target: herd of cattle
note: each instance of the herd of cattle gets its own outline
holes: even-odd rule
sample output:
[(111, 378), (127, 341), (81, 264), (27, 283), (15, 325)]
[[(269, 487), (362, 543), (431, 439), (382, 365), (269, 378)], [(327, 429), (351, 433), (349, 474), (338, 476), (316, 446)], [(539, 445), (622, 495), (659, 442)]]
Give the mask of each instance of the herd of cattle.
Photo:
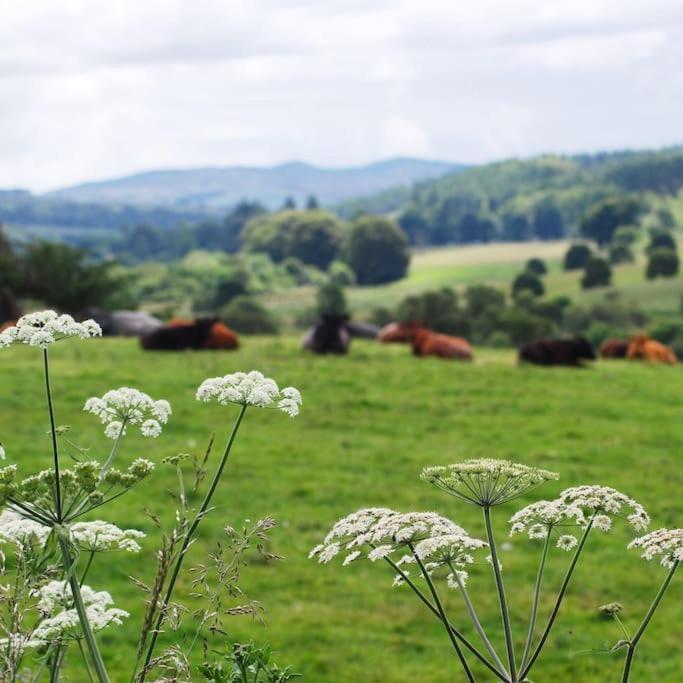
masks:
[[(302, 342), (303, 348), (317, 354), (347, 354), (353, 338), (375, 339), (381, 343), (403, 343), (410, 346), (415, 357), (434, 356), (446, 359), (472, 361), (474, 356), (470, 343), (464, 338), (435, 332), (416, 322), (392, 323), (382, 328), (363, 323), (353, 322), (346, 315), (323, 315), (319, 321), (306, 332)], [(137, 336), (144, 350), (233, 350), (239, 347), (239, 336), (218, 318), (174, 319), (165, 324), (146, 313), (127, 311), (108, 312), (95, 309), (87, 312), (87, 317), (93, 317), (101, 326), (105, 336)], [(570, 339), (543, 339), (530, 342), (520, 348), (518, 356), (520, 362), (549, 366), (557, 365), (577, 367), (597, 357), (593, 346), (583, 336)], [(678, 360), (672, 349), (644, 334), (636, 334), (629, 340), (609, 339), (600, 346), (599, 353), (600, 358), (638, 360), (656, 363), (675, 364)]]

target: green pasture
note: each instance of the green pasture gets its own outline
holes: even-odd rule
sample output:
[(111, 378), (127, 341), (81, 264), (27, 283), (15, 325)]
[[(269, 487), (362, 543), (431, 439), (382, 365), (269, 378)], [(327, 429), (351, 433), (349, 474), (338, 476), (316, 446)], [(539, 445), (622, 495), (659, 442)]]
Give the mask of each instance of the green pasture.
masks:
[[(130, 339), (58, 343), (51, 351), (58, 424), (72, 424), (71, 438), (102, 459), (107, 445), (97, 420), (81, 411), (85, 398), (125, 384), (172, 402), (174, 413), (161, 438), (147, 441), (131, 430), (121, 456), (125, 462), (142, 455), (160, 463), (152, 479), (108, 511), (107, 518), (121, 526), (141, 528), (149, 534), (142, 555), (116, 554), (101, 557), (87, 582), (112, 593), (118, 605), (133, 613), (124, 626), (111, 629), (100, 639), (115, 682), (128, 680), (145, 597), (128, 580), (130, 574), (148, 582), (154, 573), (155, 527), (144, 513), (145, 507), (169, 523), (173, 516), (174, 471), (161, 464), (162, 457), (180, 452), (200, 453), (212, 432), (223, 445), (237, 409), (196, 403), (193, 392), (204, 378), (241, 369), (259, 369), (279, 382), (300, 387), (305, 400), (301, 417), (292, 420), (278, 411), (249, 410), (210, 516), (206, 519), (187, 565), (199, 563), (215, 544), (224, 525), (273, 514), (280, 524), (272, 533), (272, 551), (286, 558), (274, 564), (255, 563), (243, 572), (246, 595), (265, 607), (265, 625), (246, 617), (232, 617), (228, 624), (231, 637), (272, 642), (278, 653), (277, 660), (302, 672), (309, 683), (450, 683), (464, 681), (446, 637), (435, 620), (406, 589), (393, 588), (389, 567), (367, 563), (319, 565), (306, 556), (338, 518), (363, 506), (387, 506), (400, 510), (435, 510), (453, 518), (476, 536), (484, 533), (478, 510), (461, 504), (419, 480), (421, 467), (476, 456), (507, 458), (560, 471), (562, 479), (534, 493), (537, 497), (554, 497), (564, 487), (593, 482), (613, 486), (638, 499), (652, 515), (653, 527), (681, 525), (683, 369), (602, 361), (585, 370), (517, 367), (512, 352), (479, 351), (474, 365), (413, 358), (406, 347), (355, 341), (348, 357), (313, 357), (300, 351), (294, 338), (248, 339), (237, 353), (145, 353)], [(610, 647), (620, 637), (614, 624), (597, 617), (597, 605), (612, 601), (623, 602), (625, 623), (634, 628), (663, 579), (663, 569), (624, 549), (631, 536), (624, 523), (609, 534), (593, 535), (547, 648), (530, 678), (565, 683), (618, 683), (622, 656), (587, 652)], [(24, 475), (50, 465), (40, 352), (27, 348), (0, 350), (0, 439)], [(639, 650), (633, 681), (678, 681), (683, 663), (680, 651), (681, 577), (677, 577)], [(517, 646), (521, 650), (540, 545), (520, 537), (505, 538), (507, 519), (531, 497), (495, 510), (495, 522), (503, 545), (502, 558)], [(491, 567), (473, 566), (469, 586), (486, 628), (500, 630)], [(542, 608), (546, 614), (569, 558), (557, 549), (552, 554)], [(444, 596), (454, 622), (476, 640), (457, 592)], [(182, 595), (190, 593), (190, 576), (183, 574)], [(410, 278), (420, 278), (417, 258)]]

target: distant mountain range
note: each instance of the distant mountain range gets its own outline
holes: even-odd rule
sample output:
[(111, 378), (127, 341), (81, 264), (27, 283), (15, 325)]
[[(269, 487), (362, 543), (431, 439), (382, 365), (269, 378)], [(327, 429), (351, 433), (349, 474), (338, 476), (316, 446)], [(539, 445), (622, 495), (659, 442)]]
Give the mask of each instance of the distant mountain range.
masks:
[(363, 166), (344, 168), (324, 168), (300, 162), (292, 162), (270, 167), (225, 167), (150, 171), (115, 179), (86, 183), (58, 190), (42, 195), (45, 199), (94, 204), (121, 205), (175, 209), (181, 212), (215, 212), (224, 210), (243, 199), (256, 200), (271, 208), (278, 208), (289, 196), (301, 206), (311, 194), (323, 205), (335, 204), (347, 199), (371, 195), (396, 187), (409, 186), (416, 182), (435, 178), (462, 169), (462, 165), (452, 163), (408, 158), (395, 158)]

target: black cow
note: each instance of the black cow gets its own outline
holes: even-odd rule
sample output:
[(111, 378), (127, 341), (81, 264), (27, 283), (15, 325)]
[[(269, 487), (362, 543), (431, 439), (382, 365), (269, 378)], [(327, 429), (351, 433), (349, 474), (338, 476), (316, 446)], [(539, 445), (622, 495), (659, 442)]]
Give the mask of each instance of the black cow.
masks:
[(321, 316), (321, 321), (310, 330), (303, 339), (303, 348), (311, 351), (317, 354), (347, 354), (350, 344), (351, 338), (345, 326), (349, 316), (342, 315), (325, 314)]
[(583, 336), (572, 339), (548, 339), (533, 341), (523, 346), (519, 351), (519, 361), (538, 365), (551, 366), (558, 365), (576, 367), (581, 366), (583, 361), (595, 360), (596, 356), (592, 345)]
[(203, 318), (186, 325), (178, 326), (163, 326), (146, 335), (141, 337), (140, 342), (143, 348), (147, 350), (163, 350), (176, 351), (190, 349), (204, 349), (212, 331), (213, 326), (219, 318)]

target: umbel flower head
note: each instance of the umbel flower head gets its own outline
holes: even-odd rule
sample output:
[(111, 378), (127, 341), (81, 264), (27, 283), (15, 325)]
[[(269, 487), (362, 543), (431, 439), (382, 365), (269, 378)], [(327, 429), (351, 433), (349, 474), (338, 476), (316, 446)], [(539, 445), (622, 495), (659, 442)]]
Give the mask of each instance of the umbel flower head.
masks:
[(442, 490), (466, 502), (484, 507), (490, 507), (508, 502), (534, 489), (547, 481), (559, 479), (559, 474), (550, 471), (498, 459), (474, 459), (445, 466), (428, 467), (423, 470), (421, 478)]
[(15, 326), (9, 327), (0, 334), (0, 349), (16, 343), (21, 344), (27, 344), (35, 347), (46, 348), (53, 343), (69, 337), (77, 337), (83, 339), (102, 335), (102, 331), (99, 325), (93, 320), (89, 319), (80, 323), (75, 321), (71, 315), (58, 315), (55, 311), (48, 310), (40, 312), (30, 313), (20, 318)]
[[(587, 522), (582, 508), (576, 505), (564, 503), (560, 498), (552, 501), (542, 500), (531, 504), (523, 508), (513, 515), (509, 521), (511, 526), (510, 535), (521, 533), (526, 533), (530, 539), (546, 539), (555, 530), (576, 527), (585, 527)], [(559, 536), (556, 544), (558, 548), (568, 551), (574, 548), (578, 542), (575, 536), (564, 533)]]
[(620, 517), (625, 516), (629, 524), (637, 531), (643, 531), (649, 526), (650, 522), (649, 516), (643, 507), (633, 499), (612, 488), (594, 485), (585, 485), (567, 489), (562, 492), (558, 499), (563, 504), (582, 509), (586, 518), (593, 517), (593, 525), (600, 530), (606, 532), (610, 530), (612, 523), (612, 517)]
[(121, 529), (115, 525), (101, 520), (87, 522), (78, 522), (70, 526), (69, 530), (74, 543), (83, 550), (90, 552), (102, 552), (118, 550), (137, 553), (142, 549), (137, 540), (145, 538), (145, 533), (135, 529)]
[(281, 390), (273, 379), (267, 378), (259, 371), (254, 370), (248, 373), (240, 372), (234, 373), (219, 377), (206, 379), (199, 387), (196, 393), (197, 400), (205, 402), (215, 401), (223, 405), (232, 404), (264, 408), (274, 405), (291, 417), (298, 416), (302, 400), (300, 392), (295, 387), (287, 387)]
[(642, 557), (649, 561), (659, 557), (661, 565), (671, 568), (677, 563), (683, 561), (683, 529), (670, 529), (662, 528), (635, 539), (628, 546), (629, 549), (638, 549), (642, 550)]
[(11, 510), (5, 509), (0, 515), (0, 542), (11, 543), (19, 547), (23, 547), (29, 544), (34, 543), (40, 546), (44, 546), (51, 532), (51, 528), (38, 523), (32, 520), (26, 519)]
[(162, 430), (162, 424), (166, 424), (172, 411), (169, 402), (165, 400), (154, 400), (148, 395), (134, 388), (123, 387), (106, 392), (101, 398), (93, 397), (87, 400), (84, 406), (84, 410), (97, 416), (105, 426), (105, 436), (114, 439), (124, 434), (127, 425), (139, 425), (142, 436), (158, 437)]

